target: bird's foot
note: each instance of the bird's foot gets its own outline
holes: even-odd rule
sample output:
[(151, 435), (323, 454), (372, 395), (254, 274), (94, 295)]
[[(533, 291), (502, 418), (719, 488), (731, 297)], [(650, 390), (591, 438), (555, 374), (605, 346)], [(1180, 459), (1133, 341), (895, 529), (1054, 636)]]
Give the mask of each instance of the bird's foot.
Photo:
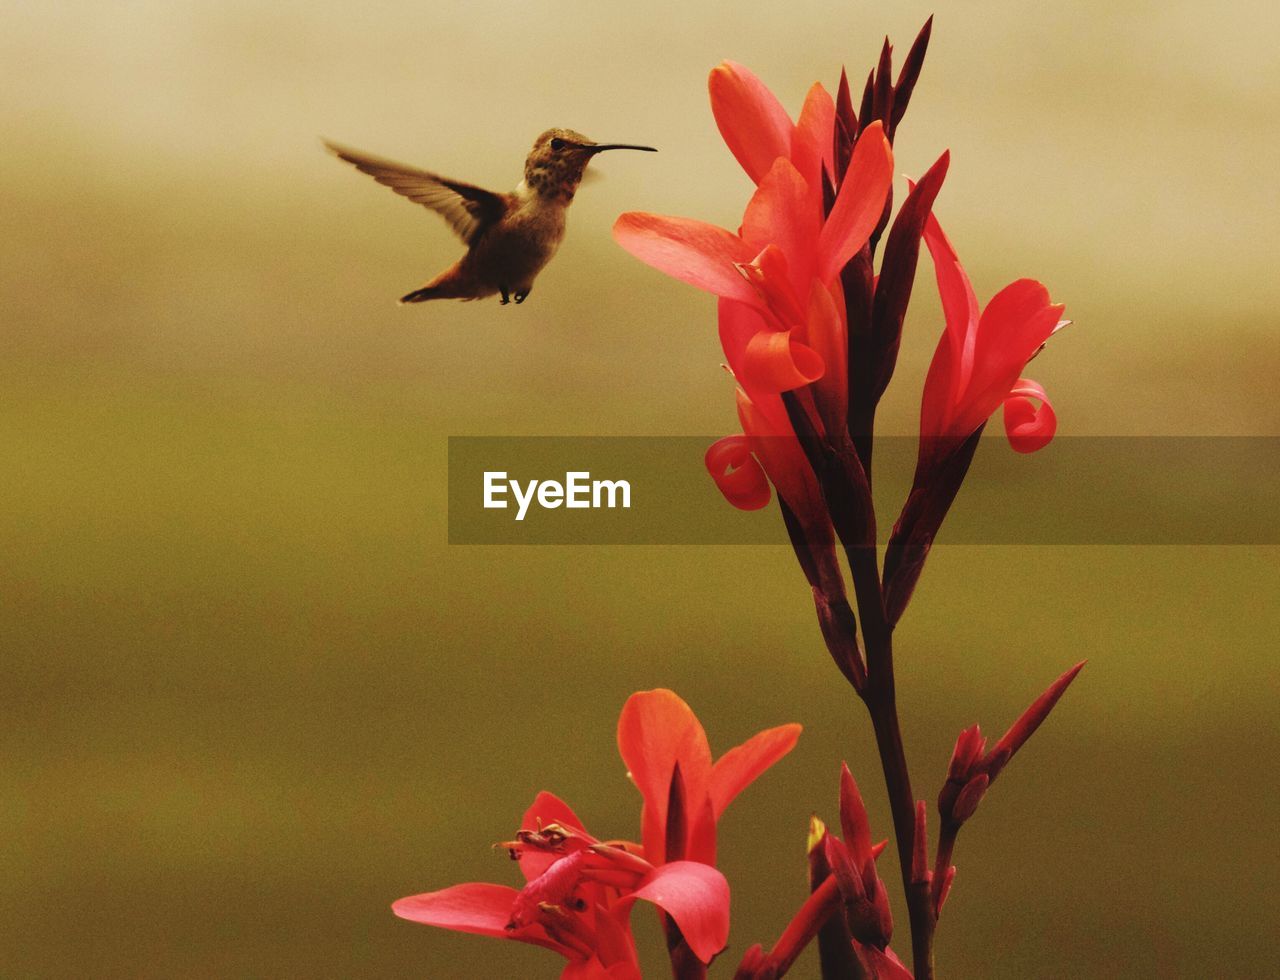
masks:
[(516, 304), (522, 304), (532, 290), (527, 289), (525, 290), (517, 291), (514, 295), (514, 300)]
[(510, 301), (509, 291), (505, 288), (501, 288), (500, 293), (501, 297), (500, 301), (501, 305), (507, 305)]

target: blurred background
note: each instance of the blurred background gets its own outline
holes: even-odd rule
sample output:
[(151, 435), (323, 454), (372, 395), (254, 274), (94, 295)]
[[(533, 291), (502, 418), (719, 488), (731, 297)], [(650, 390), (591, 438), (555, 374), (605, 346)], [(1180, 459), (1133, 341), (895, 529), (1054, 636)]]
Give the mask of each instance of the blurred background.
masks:
[[(689, 214), (735, 228), (750, 185), (720, 141), (706, 101), (705, 74), (723, 57), (751, 66), (795, 113), (810, 82), (865, 77), (887, 32), (903, 55), (928, 13), (938, 14), (928, 61), (897, 143), (897, 171), (919, 175), (949, 145), (954, 162), (937, 208), (983, 299), (1020, 275), (1042, 279), (1076, 322), (1035, 365), (1068, 435), (1280, 435), (1276, 159), (1280, 151), (1280, 17), (1269, 3), (1022, 4), (441, 2), (9, 2), (0, 39), (0, 455), (0, 974), (16, 977), (556, 977), (560, 962), (545, 951), (409, 925), (388, 912), (395, 897), (470, 880), (513, 881), (513, 867), (494, 851), (539, 788), (568, 798), (598, 836), (638, 834), (638, 806), (613, 745), (617, 711), (633, 689), (669, 685), (694, 705), (719, 752), (763, 727), (797, 719), (807, 727), (797, 750), (736, 803), (721, 828), (722, 865), (735, 887), (731, 962), (752, 942), (772, 943), (805, 893), (803, 847), (810, 812), (835, 819), (838, 763), (849, 760), (883, 836), (891, 832), (868, 723), (823, 652), (806, 588), (787, 547), (451, 547), (446, 544), (446, 438), (450, 435), (720, 435), (737, 429), (708, 297), (648, 270), (613, 245), (608, 229), (623, 209)], [(937, 548), (898, 637), (899, 697), (919, 796), (936, 795), (957, 730), (976, 721), (996, 736), (1053, 677), (1086, 655), (1091, 665), (965, 829), (937, 952), (944, 977), (1264, 976), (1274, 969), (1274, 910), (1280, 549), (1255, 547), (967, 547)], [(660, 147), (659, 155), (607, 154), (571, 209), (569, 239), (525, 305), (393, 302), (460, 254), (443, 223), (322, 153), (320, 135), (501, 190), (514, 185), (532, 138), (550, 125)], [(941, 325), (925, 261), (897, 376), (881, 411), (884, 432), (913, 433), (923, 373)], [(649, 915), (635, 916), (654, 977), (666, 973)]]

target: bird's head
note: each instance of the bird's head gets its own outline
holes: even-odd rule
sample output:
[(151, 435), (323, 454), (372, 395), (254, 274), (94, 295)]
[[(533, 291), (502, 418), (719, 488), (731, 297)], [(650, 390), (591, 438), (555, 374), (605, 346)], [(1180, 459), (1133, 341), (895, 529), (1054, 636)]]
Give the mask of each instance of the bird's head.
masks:
[(526, 161), (525, 180), (529, 187), (541, 196), (561, 200), (567, 203), (571, 201), (586, 168), (596, 154), (607, 150), (626, 149), (656, 152), (655, 148), (646, 146), (612, 143), (605, 144), (593, 142), (581, 134), (569, 129), (553, 128), (542, 133), (535, 141)]

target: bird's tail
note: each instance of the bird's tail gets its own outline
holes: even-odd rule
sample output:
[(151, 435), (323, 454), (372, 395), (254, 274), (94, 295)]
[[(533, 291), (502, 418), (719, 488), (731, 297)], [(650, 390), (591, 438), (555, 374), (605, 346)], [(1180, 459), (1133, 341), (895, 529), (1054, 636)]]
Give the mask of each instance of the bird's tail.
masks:
[(400, 304), (417, 303), (436, 298), (441, 298), (440, 293), (435, 285), (428, 285), (410, 292), (399, 299)]
[(456, 263), (430, 281), (402, 297), (399, 302), (403, 304), (416, 303), (434, 299), (473, 298), (474, 294), (470, 280), (460, 271), (460, 263)]

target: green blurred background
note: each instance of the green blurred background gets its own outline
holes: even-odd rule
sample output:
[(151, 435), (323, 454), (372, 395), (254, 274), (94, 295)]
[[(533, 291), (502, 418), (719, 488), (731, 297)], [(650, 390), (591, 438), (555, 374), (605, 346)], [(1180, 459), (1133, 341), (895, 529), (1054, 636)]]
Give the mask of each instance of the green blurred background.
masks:
[[(723, 824), (721, 854), (735, 891), (731, 961), (754, 941), (772, 942), (804, 894), (803, 843), (810, 811), (834, 818), (839, 761), (850, 761), (882, 835), (890, 828), (867, 722), (822, 651), (805, 585), (786, 547), (447, 547), (445, 441), (448, 434), (724, 434), (737, 424), (714, 330), (714, 301), (637, 264), (612, 244), (608, 227), (627, 208), (689, 214), (735, 227), (750, 186), (720, 142), (705, 99), (706, 71), (726, 56), (753, 67), (795, 112), (810, 81), (866, 73), (886, 32), (904, 51), (930, 9), (938, 14), (930, 56), (898, 142), (897, 171), (917, 175), (948, 145), (954, 162), (937, 208), (984, 298), (1018, 275), (1043, 279), (1076, 322), (1035, 365), (1068, 434), (1280, 434), (1275, 331), (1280, 75), (1273, 4), (1028, 4), (395, 2), (7, 3), (0, 40), (0, 339), (0, 840), (0, 975), (16, 977), (555, 977), (559, 963), (544, 951), (412, 926), (390, 916), (391, 899), (465, 880), (512, 881), (512, 866), (492, 851), (539, 788), (563, 794), (601, 836), (636, 834), (638, 805), (613, 746), (615, 715), (631, 690), (670, 685), (695, 706), (720, 751), (765, 726), (798, 719), (807, 727), (797, 751), (740, 799)], [(902, 710), (919, 796), (935, 795), (957, 730), (977, 720), (994, 736), (1059, 671), (1086, 655), (1091, 664), (961, 837), (958, 880), (937, 941), (944, 977), (1265, 976), (1275, 968), (1278, 554), (1278, 548), (939, 547), (898, 637)], [(393, 303), (459, 253), (443, 224), (322, 154), (319, 134), (500, 189), (514, 185), (531, 138), (553, 124), (662, 148), (656, 156), (610, 154), (571, 210), (569, 239), (526, 305)], [(939, 323), (927, 261), (882, 427), (910, 434)], [(654, 977), (664, 974), (649, 916), (636, 915)]]

